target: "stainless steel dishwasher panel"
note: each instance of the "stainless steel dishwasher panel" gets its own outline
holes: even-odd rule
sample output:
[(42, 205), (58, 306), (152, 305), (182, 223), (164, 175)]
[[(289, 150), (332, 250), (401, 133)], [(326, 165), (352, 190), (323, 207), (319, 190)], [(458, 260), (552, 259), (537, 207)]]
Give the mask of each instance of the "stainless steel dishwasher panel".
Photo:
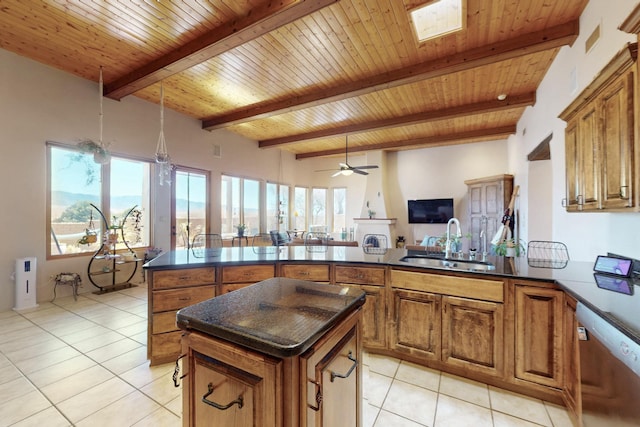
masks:
[(584, 305), (579, 302), (576, 313), (579, 324), (579, 338), (582, 408), (583, 427), (640, 427), (640, 345), (624, 334)]

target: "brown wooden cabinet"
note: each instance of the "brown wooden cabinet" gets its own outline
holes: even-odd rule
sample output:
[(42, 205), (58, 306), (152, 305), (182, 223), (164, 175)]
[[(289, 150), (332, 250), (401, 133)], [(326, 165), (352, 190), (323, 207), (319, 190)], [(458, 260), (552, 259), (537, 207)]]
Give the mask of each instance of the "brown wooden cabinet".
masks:
[(499, 280), (477, 279), (407, 271), (391, 270), (392, 295), (390, 345), (390, 349), (426, 361), (440, 361), (446, 366), (462, 368), (468, 372), (487, 374), (496, 377), (502, 377), (504, 373), (504, 358), (503, 354), (504, 338), (504, 282)]
[(635, 142), (634, 130), (635, 64), (637, 53), (637, 44), (630, 44), (617, 55), (602, 71), (588, 87), (561, 113), (560, 118), (568, 122), (565, 132), (566, 191), (565, 204), (567, 211), (583, 211), (607, 209), (620, 209), (638, 206), (635, 186), (634, 165), (638, 155), (634, 150)]
[(216, 272), (214, 267), (205, 267), (175, 270), (150, 270), (148, 276), (148, 307), (147, 356), (152, 365), (174, 361), (179, 355), (181, 350), (180, 343), (181, 333), (176, 324), (176, 312), (180, 309), (214, 297), (215, 291)]
[(516, 378), (551, 387), (562, 388), (564, 383), (563, 373), (564, 317), (564, 292), (550, 287), (540, 287), (534, 282), (516, 282), (514, 287), (515, 299), (515, 374)]
[(513, 189), (513, 175), (498, 175), (494, 176), (464, 181), (467, 186), (469, 229), (471, 236), (470, 247), (482, 250), (482, 239), (480, 239), (480, 233), (483, 228), (483, 221), (486, 217), (486, 232), (488, 244), (497, 231), (502, 219), (505, 210), (508, 206)]
[(335, 265), (335, 284), (340, 285), (355, 286), (362, 290), (366, 293), (366, 301), (363, 308), (363, 344), (368, 348), (386, 348), (386, 298), (385, 285), (386, 269), (383, 267), (366, 267), (350, 265)]

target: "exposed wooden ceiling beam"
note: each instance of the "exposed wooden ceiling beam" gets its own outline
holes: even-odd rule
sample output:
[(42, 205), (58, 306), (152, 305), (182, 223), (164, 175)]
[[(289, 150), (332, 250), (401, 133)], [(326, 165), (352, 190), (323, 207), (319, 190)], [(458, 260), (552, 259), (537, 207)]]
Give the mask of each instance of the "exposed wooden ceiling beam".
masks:
[(579, 34), (579, 21), (576, 20), (554, 27), (464, 52), (459, 54), (389, 72), (325, 90), (270, 103), (255, 104), (236, 112), (203, 119), (203, 129), (212, 130), (268, 117), (371, 93), (377, 91), (438, 77), (448, 74), (467, 70), (486, 65), (572, 44)]
[[(494, 139), (504, 139), (516, 132), (516, 125), (512, 125), (496, 128), (484, 129), (454, 134), (450, 134), (439, 136), (434, 136), (402, 141), (395, 141), (361, 146), (349, 147), (348, 151), (351, 153), (381, 150), (399, 151), (403, 149), (414, 149), (420, 146), (424, 148), (431, 147), (461, 144), (475, 142), (486, 141)], [(296, 159), (299, 160), (307, 158), (322, 157), (345, 154), (345, 150), (342, 148), (296, 154)]]
[(252, 40), (334, 3), (339, 0), (280, 0), (278, 1), (265, 1), (261, 6), (253, 8), (247, 15), (239, 19), (224, 24), (220, 27), (125, 75), (112, 82), (105, 85), (105, 96), (117, 100), (160, 81), (174, 74), (183, 71)]
[(535, 92), (512, 96), (502, 101), (494, 100), (433, 111), (422, 112), (405, 116), (379, 120), (327, 129), (266, 140), (259, 141), (259, 148), (265, 148), (279, 146), (320, 138), (324, 138), (339, 135), (386, 129), (401, 126), (406, 126), (437, 121), (453, 119), (473, 115), (527, 107), (535, 103)]

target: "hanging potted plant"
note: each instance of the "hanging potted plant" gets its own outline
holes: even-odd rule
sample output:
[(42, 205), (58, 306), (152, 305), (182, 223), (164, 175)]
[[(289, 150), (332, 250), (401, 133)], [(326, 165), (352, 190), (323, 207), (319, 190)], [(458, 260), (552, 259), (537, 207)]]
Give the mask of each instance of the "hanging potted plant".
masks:
[(109, 163), (111, 157), (109, 152), (104, 144), (100, 144), (88, 139), (87, 140), (83, 140), (78, 143), (78, 147), (85, 153), (92, 153), (93, 155), (94, 162), (98, 164), (105, 164)]

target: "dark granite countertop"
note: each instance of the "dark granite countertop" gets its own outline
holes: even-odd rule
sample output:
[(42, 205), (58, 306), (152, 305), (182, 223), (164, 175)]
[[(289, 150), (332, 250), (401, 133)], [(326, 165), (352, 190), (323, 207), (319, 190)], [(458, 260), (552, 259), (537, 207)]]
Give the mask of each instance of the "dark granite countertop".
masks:
[[(535, 267), (528, 265), (526, 258), (516, 258), (513, 266), (502, 257), (489, 257), (488, 261), (496, 266), (495, 270), (484, 272), (473, 271), (464, 274), (476, 276), (497, 276), (527, 280), (553, 281), (575, 298), (596, 312), (640, 345), (640, 288), (637, 282), (626, 285), (622, 283), (596, 283), (593, 272), (593, 263), (570, 261), (562, 268)], [(278, 248), (273, 247), (261, 248), (248, 247), (240, 248), (224, 248), (213, 256), (197, 256), (191, 251), (186, 250), (166, 252), (143, 266), (149, 269), (168, 269), (281, 262), (331, 262), (418, 268), (435, 272), (440, 271), (452, 271), (446, 268), (421, 267), (401, 261), (402, 257), (411, 253), (424, 254), (400, 249), (377, 250), (378, 253), (366, 253), (362, 247), (345, 247), (337, 246), (317, 248), (300, 246), (286, 246)]]
[(352, 287), (343, 287), (285, 278), (272, 278), (221, 296), (181, 309), (177, 314), (177, 325), (184, 329), (191, 329), (244, 346), (257, 351), (278, 357), (289, 357), (301, 354), (330, 329), (364, 303), (365, 292)]

